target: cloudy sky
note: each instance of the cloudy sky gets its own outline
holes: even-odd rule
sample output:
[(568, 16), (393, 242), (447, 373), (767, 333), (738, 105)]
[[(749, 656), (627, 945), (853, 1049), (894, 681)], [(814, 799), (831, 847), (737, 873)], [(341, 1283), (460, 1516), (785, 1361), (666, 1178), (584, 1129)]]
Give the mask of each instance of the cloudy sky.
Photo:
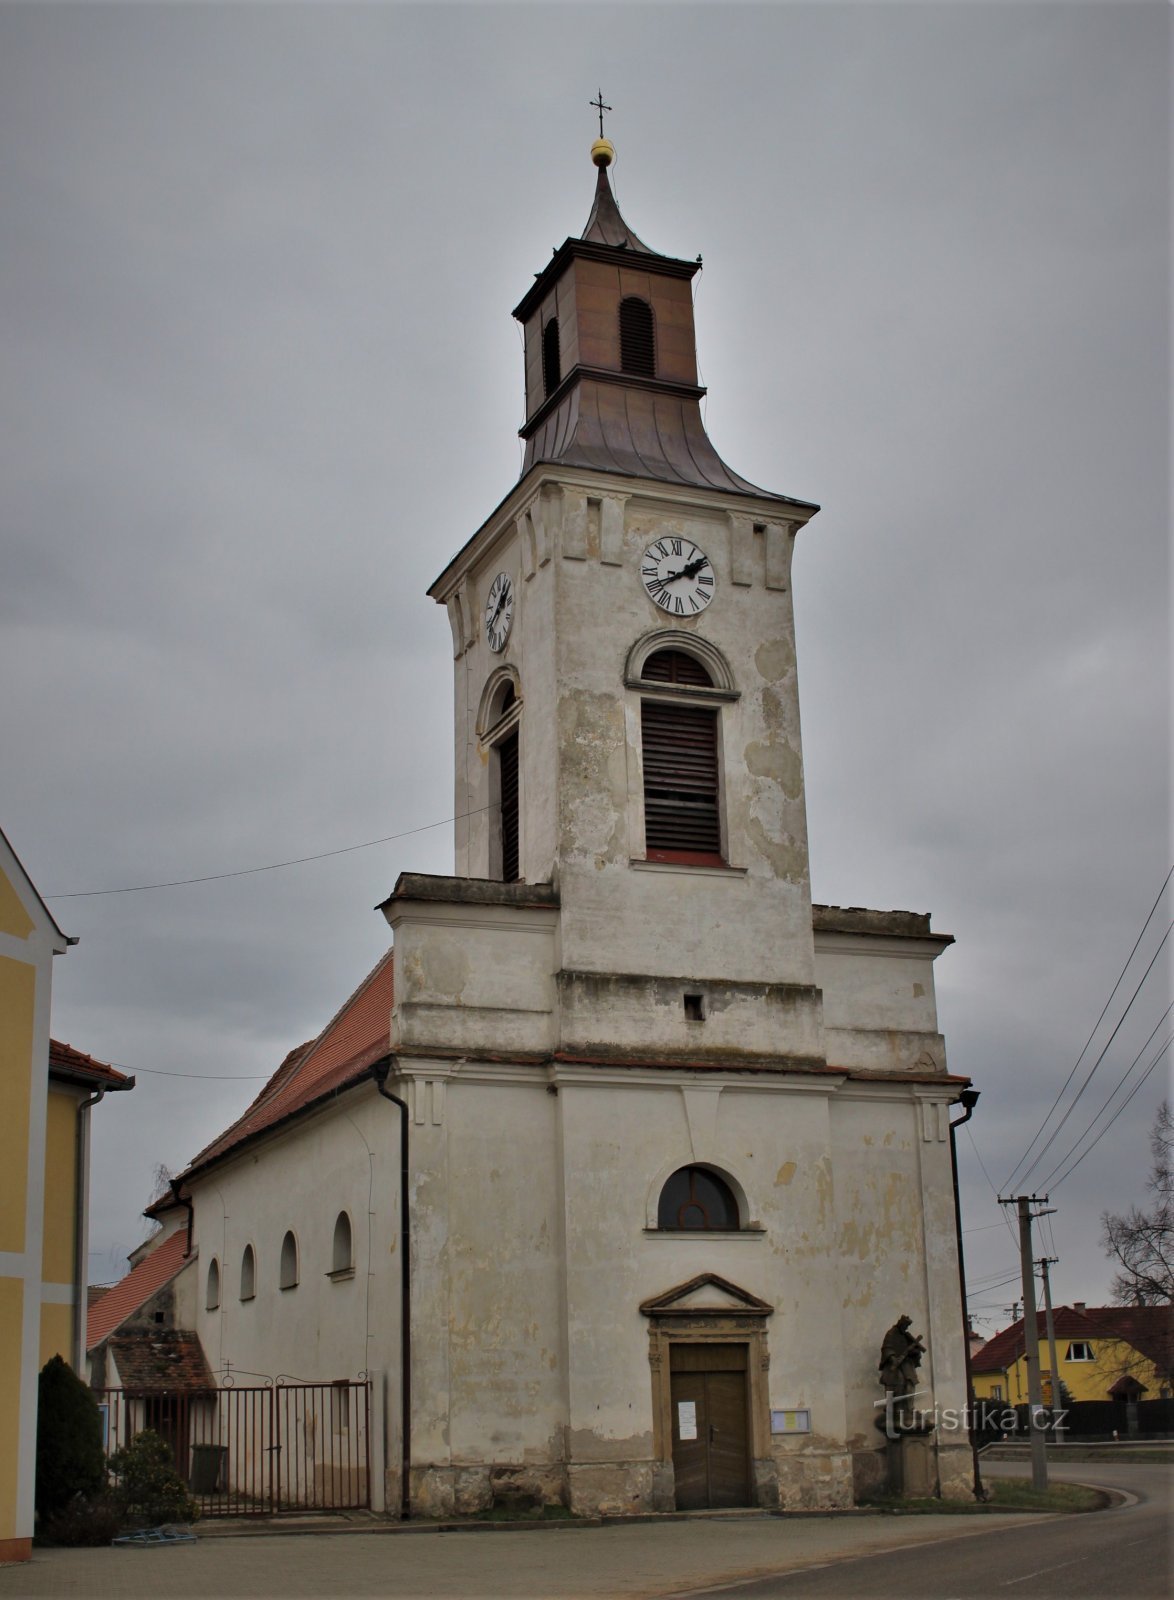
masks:
[[(77, 944), (55, 968), (54, 1033), (139, 1075), (135, 1091), (96, 1112), (91, 1279), (112, 1280), (138, 1238), (157, 1162), (176, 1170), (240, 1110), (290, 1047), (315, 1034), (386, 946), (386, 924), (372, 910), (402, 870), (451, 871), (451, 787), (449, 627), (424, 589), (517, 478), (523, 387), (515, 304), (558, 242), (583, 228), (592, 198), (590, 98), (603, 85), (621, 208), (654, 249), (706, 262), (696, 295), (708, 432), (735, 471), (825, 507), (802, 537), (795, 573), (814, 893), (828, 902), (926, 910), (959, 942), (937, 965), (951, 1069), (972, 1075), (983, 1096), (960, 1150), (973, 1301), (991, 1328), (1014, 1297), (1015, 1251), (978, 1160), (1000, 1188), (1080, 1055), (1167, 873), (1167, 8), (1107, 5), (5, 5), (0, 11), (1, 389), (0, 822), (47, 897), (228, 873), (421, 829), (390, 843), (291, 868), (173, 888), (50, 900)], [(1142, 1199), (1148, 1128), (1168, 1075), (1164, 1059), (1079, 1169), (1054, 1191), (1058, 1298), (1102, 1299), (1110, 1276), (1097, 1245), (1099, 1211)], [(1110, 1114), (1159, 1050), (1168, 983), (1163, 951), (1069, 1121), (1027, 1184), (1037, 1189), (1138, 1055)], [(1092, 1067), (1173, 914), (1169, 889), (1067, 1097)]]

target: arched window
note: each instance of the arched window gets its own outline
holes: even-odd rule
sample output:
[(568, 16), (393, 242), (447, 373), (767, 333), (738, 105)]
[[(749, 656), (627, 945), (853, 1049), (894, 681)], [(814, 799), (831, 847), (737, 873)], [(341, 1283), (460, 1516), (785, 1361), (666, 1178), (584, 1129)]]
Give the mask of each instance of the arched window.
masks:
[(246, 1244), (242, 1257), (240, 1279), (240, 1297), (241, 1301), (250, 1300), (255, 1297), (255, 1254), (251, 1244)]
[(504, 882), (518, 881), (521, 876), (520, 845), (520, 725), (522, 705), (516, 673), (510, 669), (490, 678), (483, 693), (478, 719), (478, 731), (489, 760), (490, 829), (488, 875)]
[[(722, 858), (720, 811), (717, 707), (674, 700), (644, 699), (640, 707), (645, 821), (645, 852), (648, 860), (721, 864)], [(713, 679), (701, 661), (681, 650), (667, 649), (656, 652), (645, 661), (640, 677), (647, 682), (687, 688), (712, 688)]]
[(561, 380), (561, 362), (558, 318), (552, 317), (545, 325), (542, 336), (542, 361), (544, 392), (548, 397), (557, 388)]
[(210, 1311), (218, 1309), (220, 1305), (220, 1272), (218, 1260), (214, 1257), (210, 1262), (207, 1274), (205, 1308)]
[(658, 1209), (658, 1228), (664, 1230), (698, 1231), (715, 1230), (733, 1231), (739, 1229), (740, 1223), (737, 1202), (729, 1185), (711, 1169), (697, 1166), (688, 1166), (679, 1169), (669, 1177), (661, 1192)]
[(298, 1251), (296, 1239), (292, 1231), (287, 1231), (283, 1239), (280, 1256), (280, 1267), (279, 1286), (282, 1290), (294, 1288), (298, 1282)]
[(619, 308), (621, 369), (626, 373), (651, 377), (655, 376), (655, 340), (652, 308), (646, 300), (635, 296), (629, 296), (621, 300)]
[(332, 1251), (332, 1274), (340, 1274), (353, 1270), (353, 1251), (351, 1222), (347, 1213), (343, 1210), (337, 1217), (334, 1229)]
[[(516, 881), (519, 875), (519, 730), (517, 723), (495, 747), (498, 779), (500, 810), (501, 878), (504, 883)], [(503, 713), (511, 708), (514, 702), (512, 687), (503, 707)]]

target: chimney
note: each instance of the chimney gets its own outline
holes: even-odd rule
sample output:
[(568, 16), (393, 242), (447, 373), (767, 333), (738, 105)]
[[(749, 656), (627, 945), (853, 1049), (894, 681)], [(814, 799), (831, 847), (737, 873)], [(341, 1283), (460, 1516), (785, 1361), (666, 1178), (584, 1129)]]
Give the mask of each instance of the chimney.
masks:
[(1082, 1301), (1075, 1301), (1073, 1304), (1073, 1309), (1079, 1313), (1084, 1313), (1086, 1308), (1086, 1303)]

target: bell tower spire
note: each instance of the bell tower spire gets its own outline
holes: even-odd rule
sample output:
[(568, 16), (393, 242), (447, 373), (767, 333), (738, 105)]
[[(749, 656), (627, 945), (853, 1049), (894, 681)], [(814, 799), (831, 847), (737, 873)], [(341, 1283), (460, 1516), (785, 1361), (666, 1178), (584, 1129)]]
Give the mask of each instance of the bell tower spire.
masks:
[(616, 148), (602, 133), (604, 105), (601, 92), (592, 105), (599, 111), (600, 135), (590, 149), (598, 180), (584, 233), (560, 245), (513, 313), (525, 328), (526, 418), (520, 432), (526, 443), (522, 477), (539, 463), (559, 464), (762, 498), (766, 493), (727, 467), (708, 438), (699, 411), (705, 391), (698, 381), (691, 283), (702, 265), (654, 252), (627, 224), (616, 202), (609, 178)]

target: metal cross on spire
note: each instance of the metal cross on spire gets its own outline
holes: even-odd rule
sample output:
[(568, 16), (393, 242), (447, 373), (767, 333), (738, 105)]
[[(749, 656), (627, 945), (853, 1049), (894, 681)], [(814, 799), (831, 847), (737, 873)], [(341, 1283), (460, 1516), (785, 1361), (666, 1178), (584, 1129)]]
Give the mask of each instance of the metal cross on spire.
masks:
[(602, 101), (602, 93), (601, 88), (597, 90), (597, 100), (589, 103), (598, 110), (599, 118), (600, 138), (604, 138), (603, 119), (603, 113), (606, 111), (611, 111), (613, 108)]

